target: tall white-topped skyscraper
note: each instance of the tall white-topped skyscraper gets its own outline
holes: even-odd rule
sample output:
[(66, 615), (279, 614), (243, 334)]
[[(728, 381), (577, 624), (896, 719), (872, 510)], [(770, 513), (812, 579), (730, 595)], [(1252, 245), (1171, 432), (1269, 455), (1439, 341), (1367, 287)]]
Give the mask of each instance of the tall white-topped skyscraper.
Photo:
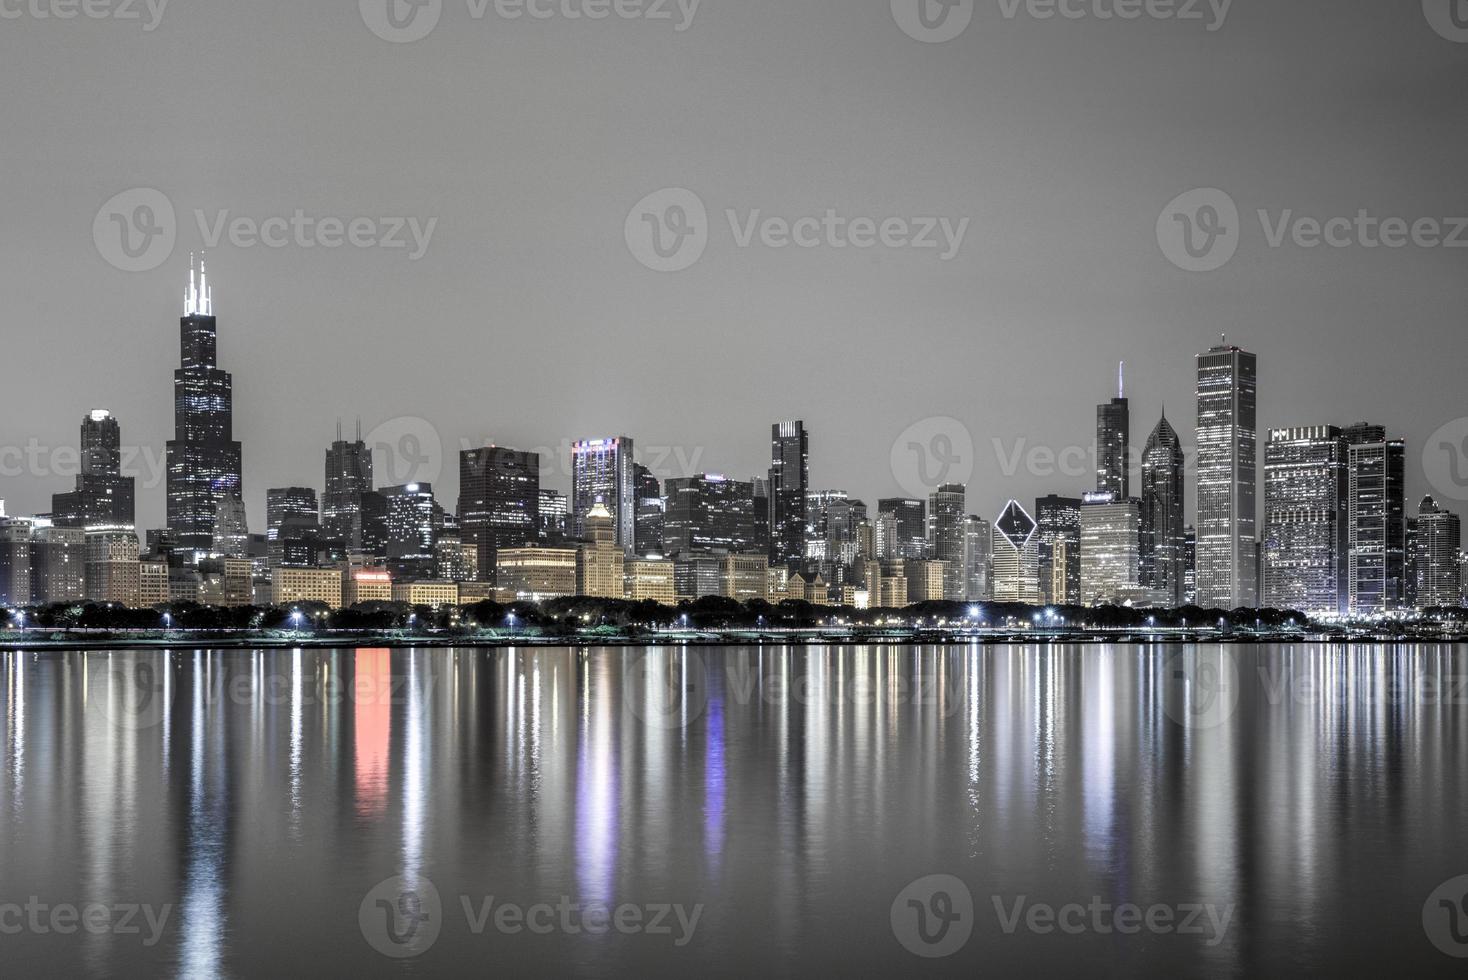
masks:
[(1196, 572), (1197, 604), (1207, 608), (1251, 608), (1258, 605), (1257, 520), (1258, 440), (1257, 433), (1257, 356), (1224, 343), (1197, 357), (1197, 428), (1198, 462)]
[(992, 561), (993, 577), (992, 598), (999, 602), (1039, 604), (1043, 599), (1039, 584), (1039, 551), (1038, 524), (1017, 501), (1011, 500), (993, 525), (993, 544)]
[(175, 438), (167, 444), (167, 524), (179, 548), (196, 560), (213, 552), (218, 509), (226, 501), (242, 498), (242, 449), (232, 432), (232, 377), (217, 364), (217, 322), (203, 262), (195, 270), (192, 259), (181, 324), (181, 367), (174, 374)]

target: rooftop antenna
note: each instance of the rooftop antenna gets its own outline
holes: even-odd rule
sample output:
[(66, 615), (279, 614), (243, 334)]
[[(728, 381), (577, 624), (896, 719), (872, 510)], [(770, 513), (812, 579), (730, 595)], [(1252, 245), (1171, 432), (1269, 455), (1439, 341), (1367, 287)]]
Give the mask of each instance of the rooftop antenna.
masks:
[(1118, 383), (1119, 399), (1125, 400), (1125, 362), (1121, 361), (1119, 368)]
[(356, 442), (361, 443), (362, 441), (362, 422), (359, 414), (356, 421)]
[(338, 417), (336, 421), (336, 441), (340, 443), (342, 440), (342, 422), (341, 417)]

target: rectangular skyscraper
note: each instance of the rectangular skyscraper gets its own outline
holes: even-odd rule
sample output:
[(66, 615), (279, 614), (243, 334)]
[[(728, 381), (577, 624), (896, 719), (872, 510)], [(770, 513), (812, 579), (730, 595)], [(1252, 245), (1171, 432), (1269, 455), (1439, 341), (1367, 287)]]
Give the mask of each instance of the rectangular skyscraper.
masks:
[(541, 532), (540, 454), (499, 447), (462, 451), (460, 455), (460, 487), (458, 513), (462, 542), (473, 547), (476, 557), (475, 578), (493, 582), (500, 549), (515, 548), (538, 542)]
[(1405, 494), (1405, 442), (1388, 439), (1384, 427), (1362, 424), (1346, 430), (1344, 436), (1349, 444), (1348, 510), (1349, 532), (1349, 609), (1353, 616), (1373, 616), (1401, 610), (1407, 604), (1407, 528)]
[(1225, 344), (1198, 356), (1197, 405), (1198, 463), (1196, 573), (1197, 602), (1201, 607), (1229, 609), (1258, 606), (1256, 546), (1257, 532), (1257, 356)]
[(52, 518), (57, 527), (73, 529), (104, 528), (135, 528), (135, 478), (121, 475), (121, 439), (119, 421), (105, 410), (97, 410), (83, 419), (80, 432), (81, 470), (76, 477), (74, 491), (53, 495)]
[(960, 484), (940, 486), (929, 498), (928, 517), (928, 548), (930, 557), (945, 563), (943, 598), (950, 601), (965, 601), (967, 592), (965, 563), (966, 503), (966, 488)]
[(1081, 576), (1081, 499), (1051, 495), (1037, 499), (1035, 517), (1038, 527), (1041, 593), (1045, 602), (1052, 604), (1077, 604), (1080, 600)]
[[(344, 441), (338, 426), (337, 440), (327, 449), (325, 457), (325, 491), (321, 499), (321, 521), (325, 538), (341, 541), (350, 550), (364, 550), (363, 510), (372, 506), (364, 503), (364, 496), (373, 493), (373, 461), (370, 449), (362, 439), (359, 425), (356, 441)], [(372, 538), (370, 531), (365, 537)]]
[(1312, 614), (1339, 615), (1347, 610), (1349, 592), (1347, 581), (1349, 536), (1347, 522), (1348, 447), (1340, 429), (1333, 425), (1270, 430), (1265, 452), (1265, 566), (1262, 602), (1268, 608), (1297, 610)]
[(798, 565), (803, 560), (807, 530), (807, 495), (809, 488), (809, 439), (803, 421), (794, 421), (772, 425), (772, 449), (769, 490), (770, 504), (770, 556), (772, 564), (790, 567)]
[(578, 538), (586, 536), (585, 517), (599, 501), (612, 516), (616, 542), (627, 555), (635, 554), (636, 537), (637, 487), (635, 472), (633, 439), (624, 437), (577, 442), (572, 448), (572, 466), (571, 533)]

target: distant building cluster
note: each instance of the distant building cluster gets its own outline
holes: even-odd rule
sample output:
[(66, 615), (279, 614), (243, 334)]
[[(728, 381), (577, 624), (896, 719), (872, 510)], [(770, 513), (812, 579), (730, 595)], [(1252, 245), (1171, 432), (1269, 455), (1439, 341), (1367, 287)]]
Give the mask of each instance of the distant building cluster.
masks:
[(541, 486), (539, 454), (494, 446), (461, 452), (458, 506), (450, 513), (429, 483), (376, 486), (371, 447), (340, 432), (326, 450), (322, 492), (306, 486), (268, 489), (265, 532), (251, 534), (243, 501), (243, 452), (233, 435), (232, 377), (217, 364), (217, 324), (206, 272), (190, 270), (181, 325), (181, 362), (174, 379), (175, 437), (167, 446), (167, 526), (137, 538), (135, 480), (121, 473), (121, 423), (107, 411), (91, 411), (81, 423), (81, 469), (74, 489), (56, 495), (49, 515), (0, 518), (0, 603), (11, 606), (95, 602), (142, 608), (185, 602), (222, 606), (323, 604), (331, 609), (390, 602), (429, 605), (548, 600), (576, 596), (674, 603), (708, 597), (895, 609), (931, 600), (1055, 605), (1296, 609), (1318, 617), (1370, 618), (1464, 603), (1461, 520), (1428, 497), (1410, 517), (1405, 502), (1405, 443), (1371, 424), (1270, 429), (1264, 442), (1261, 510), (1256, 355), (1224, 343), (1197, 358), (1197, 480), (1195, 514), (1187, 520), (1184, 444), (1163, 412), (1133, 470), (1130, 408), (1123, 374), (1116, 397), (1097, 408), (1095, 489), (1041, 497), (1030, 510), (1012, 499), (991, 522), (970, 512), (964, 485), (939, 485), (925, 499), (881, 498), (874, 509), (843, 491), (815, 489), (810, 482), (811, 435), (801, 420), (772, 425), (770, 470), (747, 480), (709, 473), (661, 481), (636, 460), (633, 439), (623, 436), (580, 441), (571, 446), (571, 496)]

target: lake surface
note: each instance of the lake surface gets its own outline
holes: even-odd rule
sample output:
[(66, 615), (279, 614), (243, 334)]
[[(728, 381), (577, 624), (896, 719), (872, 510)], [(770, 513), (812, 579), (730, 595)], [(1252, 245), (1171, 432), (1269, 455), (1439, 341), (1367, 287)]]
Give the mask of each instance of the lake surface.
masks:
[(759, 648), (0, 653), (4, 769), (0, 784), (0, 971), (9, 976), (825, 976), (1138, 976), (1463, 975), (1467, 942), (1468, 816), (1468, 649), (1447, 647), (765, 647)]

